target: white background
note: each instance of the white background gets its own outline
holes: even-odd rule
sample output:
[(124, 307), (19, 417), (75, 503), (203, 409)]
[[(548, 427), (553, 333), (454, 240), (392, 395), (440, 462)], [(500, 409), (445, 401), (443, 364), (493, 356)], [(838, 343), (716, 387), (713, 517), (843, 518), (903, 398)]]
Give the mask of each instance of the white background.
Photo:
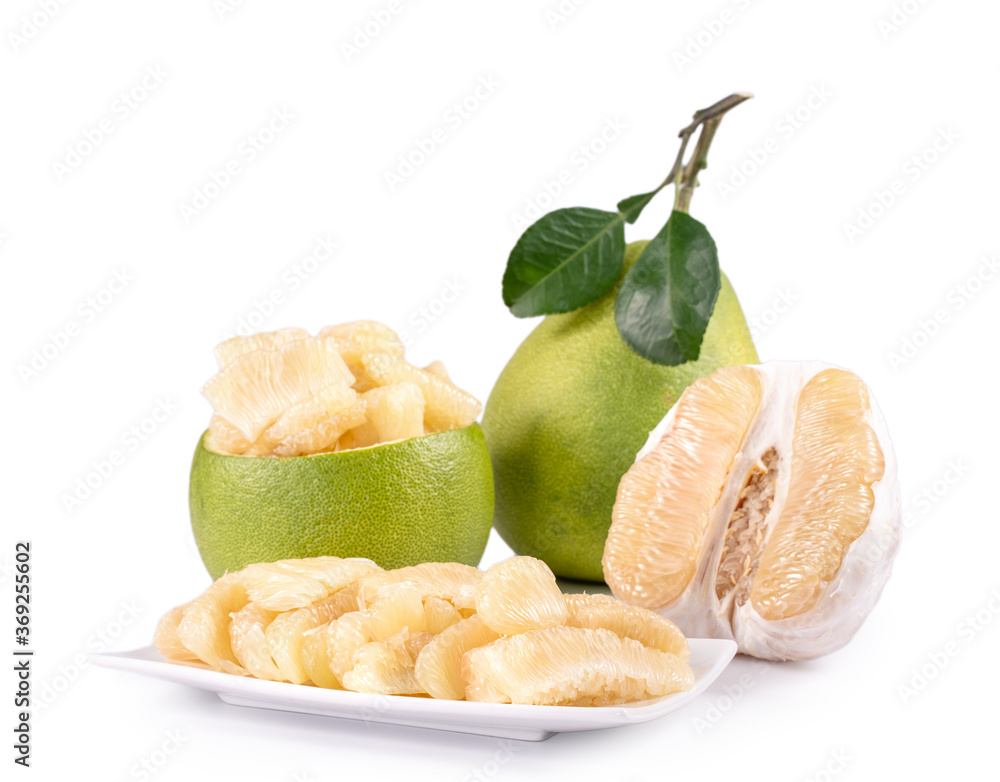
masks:
[[(218, 3), (53, 2), (10, 0), (1, 13), (0, 267), (3, 275), (6, 519), (3, 537), (3, 613), (11, 614), (13, 542), (33, 541), (35, 689), (34, 742), (33, 768), (18, 775), (39, 779), (129, 779), (177, 731), (183, 741), (151, 778), (158, 780), (524, 779), (856, 779), (965, 777), (988, 755), (995, 738), (998, 577), (996, 345), (1000, 282), (983, 259), (997, 257), (997, 3), (906, 2), (895, 17), (889, 1), (672, 3), (629, 1), (468, 3), (399, 0), (398, 13), (354, 55), (343, 49), (387, 2)], [(549, 205), (605, 207), (659, 183), (675, 153), (675, 134), (694, 111), (738, 89), (758, 95), (724, 120), (691, 211), (712, 230), (765, 359), (821, 359), (852, 368), (869, 382), (887, 417), (898, 454), (908, 531), (882, 602), (847, 649), (814, 662), (759, 667), (741, 658), (697, 705), (653, 723), (593, 734), (569, 734), (506, 751), (492, 739), (239, 709), (184, 688), (90, 667), (79, 654), (147, 645), (159, 614), (208, 585), (188, 527), (187, 486), (190, 453), (211, 412), (198, 390), (213, 371), (212, 347), (277, 287), (286, 296), (262, 328), (376, 318), (410, 334), (414, 362), (443, 358), (457, 381), (485, 400), (502, 365), (534, 324), (512, 318), (501, 303), (500, 280), (519, 216), (564, 169), (570, 182)], [(232, 158), (242, 172), (187, 222), (180, 209)], [(385, 177), (437, 127), (446, 135), (426, 160), (392, 189)], [(124, 461), (71, 513), (65, 498), (115, 449)], [(238, 150), (278, 110), (295, 117), (252, 162)], [(340, 250), (293, 288), (287, 280), (322, 235), (336, 238)], [(177, 408), (133, 449), (122, 437), (154, 411), (159, 399)], [(664, 220), (670, 197), (652, 205), (628, 238), (649, 238)], [(103, 122), (112, 130), (86, 155), (70, 156)], [(924, 665), (931, 679), (918, 691), (900, 691)], [(846, 230), (861, 210), (875, 217), (860, 235)], [(129, 284), (113, 295), (100, 292), (123, 270)], [(15, 710), (5, 696), (2, 728), (9, 737)], [(509, 550), (494, 539), (483, 562), (501, 559)], [(434, 304), (449, 285), (462, 290), (453, 304)], [(452, 106), (467, 99), (477, 107), (459, 122)], [(877, 196), (899, 181), (893, 203), (880, 209)], [(608, 142), (595, 142), (609, 123), (624, 127)], [(419, 327), (420, 307), (436, 309), (433, 323)], [(916, 345), (905, 362), (892, 361), (908, 340)], [(134, 90), (142, 99), (128, 109), (119, 96)], [(52, 357), (27, 374), (36, 350)], [(86, 300), (104, 296), (99, 314)], [(941, 309), (945, 324), (925, 325)]]

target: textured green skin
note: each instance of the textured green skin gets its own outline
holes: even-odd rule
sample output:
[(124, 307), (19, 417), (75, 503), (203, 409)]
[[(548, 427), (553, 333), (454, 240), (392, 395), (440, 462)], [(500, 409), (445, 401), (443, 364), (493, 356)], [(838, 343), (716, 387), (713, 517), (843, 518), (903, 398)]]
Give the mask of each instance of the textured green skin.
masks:
[[(495, 528), (516, 553), (543, 559), (559, 577), (603, 582), (601, 561), (618, 485), (651, 431), (690, 383), (722, 366), (759, 363), (741, 307), (726, 276), (697, 361), (674, 367), (655, 365), (633, 352), (621, 339), (614, 320), (616, 288), (592, 304), (574, 312), (546, 317), (519, 347), (499, 377), (484, 410), (483, 425), (492, 458), (496, 490)], [(648, 242), (634, 242), (626, 248), (627, 269)]]
[[(204, 434), (194, 453), (189, 494), (192, 529), (203, 560), (213, 579), (256, 562), (326, 555), (369, 558), (386, 569), (433, 561), (454, 561), (477, 566), (486, 546), (494, 510), (493, 477), (485, 439), (478, 423), (467, 427), (355, 451), (282, 458), (262, 458), (221, 455), (204, 448)], [(392, 481), (375, 481), (370, 475), (394, 476)]]

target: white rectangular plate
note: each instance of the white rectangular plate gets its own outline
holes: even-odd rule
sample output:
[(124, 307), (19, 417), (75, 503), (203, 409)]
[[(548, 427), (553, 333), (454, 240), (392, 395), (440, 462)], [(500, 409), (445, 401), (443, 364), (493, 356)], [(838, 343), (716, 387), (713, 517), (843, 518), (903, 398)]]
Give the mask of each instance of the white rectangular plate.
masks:
[(268, 709), (524, 740), (543, 740), (558, 732), (582, 731), (615, 727), (649, 721), (686, 706), (707, 689), (735, 655), (737, 647), (733, 641), (710, 639), (689, 639), (695, 683), (692, 690), (623, 705), (600, 707), (537, 706), (467, 702), (414, 697), (373, 695), (261, 680), (167, 662), (153, 646), (127, 652), (90, 655), (95, 664), (174, 682), (215, 693), (226, 703)]

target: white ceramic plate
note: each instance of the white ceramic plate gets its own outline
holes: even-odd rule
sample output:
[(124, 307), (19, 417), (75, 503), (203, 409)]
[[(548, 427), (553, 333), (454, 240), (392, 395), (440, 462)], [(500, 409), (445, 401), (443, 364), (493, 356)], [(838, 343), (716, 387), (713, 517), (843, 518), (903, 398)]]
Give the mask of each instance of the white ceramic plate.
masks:
[(682, 708), (697, 698), (719, 675), (736, 653), (737, 645), (730, 640), (689, 639), (695, 683), (692, 690), (625, 705), (602, 707), (569, 707), (479, 703), (399, 696), (372, 695), (254, 679), (168, 662), (152, 646), (128, 652), (90, 655), (95, 664), (175, 682), (215, 693), (226, 703), (268, 709), (524, 740), (543, 740), (558, 732), (584, 731), (645, 722)]

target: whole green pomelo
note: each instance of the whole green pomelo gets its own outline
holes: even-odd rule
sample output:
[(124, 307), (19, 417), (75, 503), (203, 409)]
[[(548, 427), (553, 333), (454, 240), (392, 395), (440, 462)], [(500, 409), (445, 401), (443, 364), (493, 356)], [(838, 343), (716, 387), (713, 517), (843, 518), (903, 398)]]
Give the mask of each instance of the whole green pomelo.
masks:
[(213, 579), (254, 563), (325, 555), (368, 558), (387, 569), (434, 561), (478, 565), (488, 540), (494, 508), (493, 479), (485, 439), (478, 423), (462, 428), (359, 449), (294, 457), (253, 457), (218, 454), (206, 448), (204, 435), (196, 448), (192, 465), (189, 496), (192, 528), (202, 558)]
[[(655, 426), (690, 383), (725, 365), (759, 363), (743, 312), (728, 280), (723, 274), (721, 288), (697, 361), (673, 367), (654, 364), (633, 352), (620, 337), (613, 315), (618, 286), (590, 305), (570, 313), (546, 317), (523, 342), (500, 375), (484, 410), (483, 423), (494, 470), (496, 497), (494, 527), (517, 554), (539, 557), (560, 577), (602, 582), (602, 555), (618, 484)], [(648, 241), (628, 244), (624, 268), (631, 266)]]

